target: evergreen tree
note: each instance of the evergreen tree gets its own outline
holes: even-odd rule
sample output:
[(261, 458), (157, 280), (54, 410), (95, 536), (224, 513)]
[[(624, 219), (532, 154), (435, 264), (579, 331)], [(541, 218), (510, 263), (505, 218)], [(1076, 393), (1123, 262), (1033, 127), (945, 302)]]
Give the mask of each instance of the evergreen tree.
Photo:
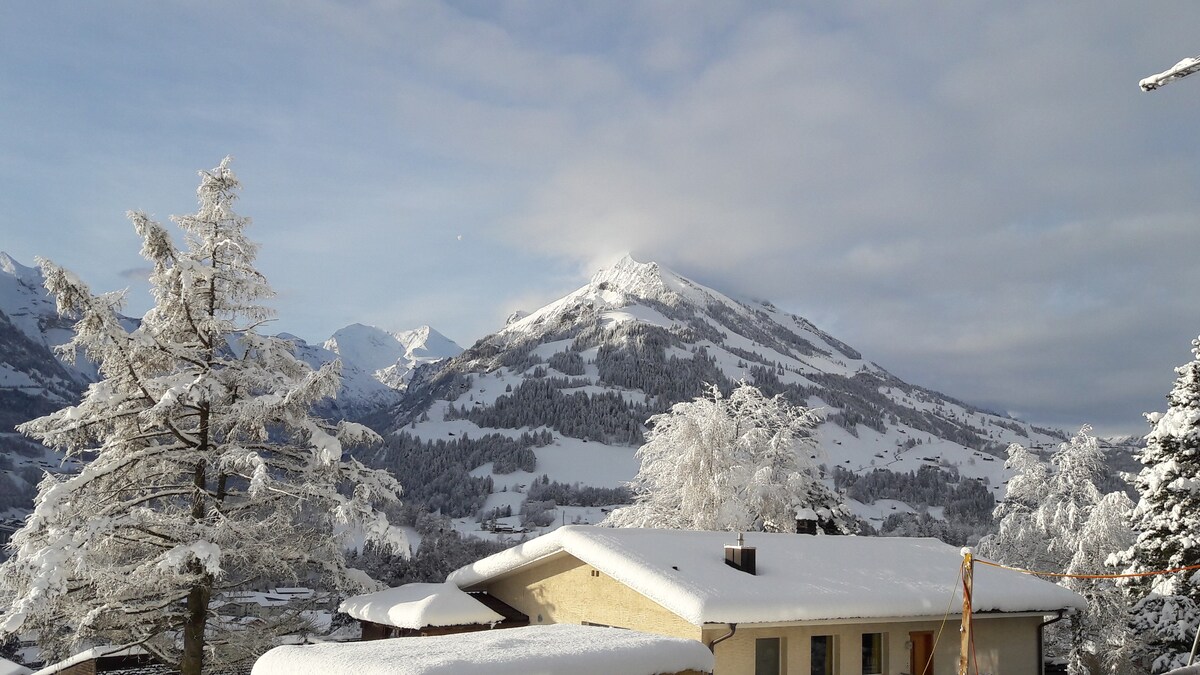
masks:
[[(1132, 574), (1200, 564), (1200, 488), (1200, 339), (1193, 340), (1193, 361), (1176, 369), (1177, 378), (1173, 389), (1167, 397), (1168, 407), (1165, 413), (1154, 412), (1146, 415), (1152, 427), (1139, 458), (1143, 466), (1134, 483), (1141, 497), (1133, 514), (1134, 529), (1138, 532), (1136, 541), (1121, 558)], [(1144, 578), (1129, 585), (1135, 601), (1130, 619), (1134, 629), (1147, 640), (1141, 655), (1156, 673), (1186, 663), (1200, 617), (1200, 578), (1195, 571)]]
[(848, 514), (835, 494), (818, 479), (815, 466), (809, 459), (814, 453), (813, 430), (818, 420), (814, 411), (787, 403), (781, 396), (767, 398), (756, 388), (743, 382), (726, 398), (715, 385), (704, 397), (674, 405), (670, 411), (652, 417), (649, 439), (637, 452), (642, 467), (630, 485), (635, 504), (613, 511), (603, 524), (620, 527), (654, 527), (703, 530), (795, 531), (796, 510), (803, 508), (813, 509), (825, 528), (834, 532), (848, 529)]
[(345, 566), (346, 545), (360, 548), (367, 541), (400, 544), (377, 504), (398, 502), (400, 487), (392, 477), (344, 457), (342, 444), (379, 440), (373, 432), (356, 424), (326, 425), (308, 414), (314, 402), (337, 393), (340, 367), (335, 361), (314, 372), (294, 356), (289, 342), (255, 333), (271, 313), (261, 303), (273, 293), (254, 265), (257, 246), (243, 235), (249, 221), (231, 209), (240, 185), (225, 160), (214, 170), (201, 173), (198, 213), (173, 219), (183, 232), (184, 248), (177, 248), (165, 228), (139, 212), (129, 214), (153, 268), (151, 280), (155, 305), (135, 328), (129, 329), (118, 315), (122, 294), (93, 295), (77, 277), (46, 260), (39, 261), (60, 313), (76, 320), (74, 339), (62, 348), (66, 356), (80, 350), (99, 366), (101, 379), (87, 390), (80, 404), (21, 425), (20, 431), (86, 464), (78, 475), (44, 477), (31, 516), (11, 541), (13, 556), (0, 567), (0, 590), (15, 599), (0, 621), (0, 633), (35, 632), (45, 654), (53, 659), (94, 644), (138, 644), (187, 675), (199, 675), (203, 667), (239, 662), (256, 656), (275, 632), (293, 630), (297, 624), (282, 617), (250, 630), (220, 615), (221, 594), (279, 580), (355, 592), (370, 584), (370, 578)]

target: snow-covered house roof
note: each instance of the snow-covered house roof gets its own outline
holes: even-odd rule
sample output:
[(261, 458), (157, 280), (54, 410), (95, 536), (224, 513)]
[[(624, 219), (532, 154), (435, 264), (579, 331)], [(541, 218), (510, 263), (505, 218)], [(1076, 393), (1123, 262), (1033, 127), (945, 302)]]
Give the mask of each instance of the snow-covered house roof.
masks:
[[(751, 532), (745, 535), (745, 544), (757, 548), (757, 574), (748, 574), (725, 564), (724, 545), (733, 543), (733, 533), (581, 526), (567, 526), (452, 572), (448, 581), (464, 588), (482, 587), (491, 581), (552, 558), (570, 555), (629, 587), (695, 625), (718, 623), (743, 623), (942, 616), (949, 607), (961, 607), (960, 549), (934, 539), (801, 535)], [(1066, 608), (1085, 608), (1085, 599), (1072, 591), (1030, 576), (991, 567), (975, 566), (973, 605), (976, 612), (1050, 612)]]
[(365, 642), (276, 647), (259, 658), (251, 675), (414, 675), (436, 673), (507, 675), (527, 675), (531, 673), (571, 673), (575, 675), (650, 675), (691, 670), (711, 673), (714, 666), (713, 654), (699, 641), (667, 637), (628, 630), (563, 624), (430, 637), (409, 637)]
[(476, 600), (452, 583), (413, 583), (376, 592), (351, 597), (341, 603), (338, 610), (358, 620), (415, 630), (422, 628), (479, 624), (492, 624), (502, 621), (504, 617)]
[(148, 652), (142, 647), (136, 645), (124, 646), (104, 646), (91, 648), (78, 653), (62, 661), (43, 667), (32, 675), (53, 675), (61, 672), (71, 667), (85, 662), (108, 657), (130, 657), (147, 656)]

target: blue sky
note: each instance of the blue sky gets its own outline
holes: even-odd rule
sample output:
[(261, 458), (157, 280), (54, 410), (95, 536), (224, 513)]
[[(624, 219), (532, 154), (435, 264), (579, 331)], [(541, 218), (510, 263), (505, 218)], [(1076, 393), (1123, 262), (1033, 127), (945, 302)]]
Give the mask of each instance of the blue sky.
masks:
[(768, 299), (811, 320), (903, 378), (1037, 423), (1140, 433), (1142, 412), (1158, 409), (1200, 326), (1198, 139), (1189, 126), (1200, 104), (1200, 81), (1184, 80), (1147, 95), (1137, 81), (1199, 51), (1200, 5), (1062, 2), (845, 3), (599, 2), (56, 2), (0, 4), (0, 248), (27, 264), (44, 255), (77, 272), (99, 291), (131, 286), (131, 313), (145, 310), (138, 243), (123, 213), (141, 208), (161, 219), (193, 210), (196, 173), (230, 155), (245, 186), (240, 211), (254, 219), (261, 266), (278, 292), (276, 328), (318, 342), (352, 321), (399, 330), (429, 323), (465, 346), (500, 326), (510, 311), (534, 308), (582, 284), (594, 269), (627, 251), (732, 294)]

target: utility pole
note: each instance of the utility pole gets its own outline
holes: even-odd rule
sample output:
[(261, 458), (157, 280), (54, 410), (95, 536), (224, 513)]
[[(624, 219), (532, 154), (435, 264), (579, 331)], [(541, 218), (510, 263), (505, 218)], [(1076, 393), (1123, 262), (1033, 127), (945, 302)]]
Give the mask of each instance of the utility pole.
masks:
[(972, 552), (969, 547), (964, 547), (960, 550), (963, 556), (962, 573), (963, 591), (962, 589), (963, 603), (962, 620), (960, 628), (960, 654), (958, 675), (968, 675), (972, 637), (972, 612), (973, 572), (974, 564)]

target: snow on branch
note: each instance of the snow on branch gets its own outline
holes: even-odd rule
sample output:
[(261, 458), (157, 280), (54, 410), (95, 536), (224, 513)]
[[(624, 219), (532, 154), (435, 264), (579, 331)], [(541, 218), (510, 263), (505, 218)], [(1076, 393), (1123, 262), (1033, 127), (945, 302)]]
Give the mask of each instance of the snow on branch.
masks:
[(1196, 72), (1200, 70), (1200, 56), (1183, 59), (1167, 70), (1142, 79), (1138, 84), (1143, 91), (1152, 91), (1171, 82)]

